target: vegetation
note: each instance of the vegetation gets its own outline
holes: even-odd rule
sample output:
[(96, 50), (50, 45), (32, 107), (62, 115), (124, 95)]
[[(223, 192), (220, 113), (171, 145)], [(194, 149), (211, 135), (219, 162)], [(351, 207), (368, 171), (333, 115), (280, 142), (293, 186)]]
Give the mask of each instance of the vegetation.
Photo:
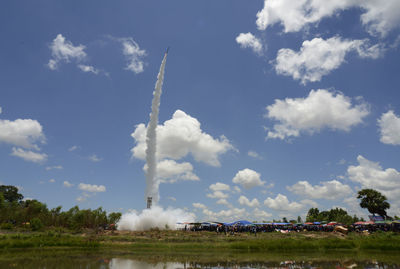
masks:
[(62, 207), (61, 206), (49, 210), (45, 204), (35, 200), (23, 200), (23, 195), (19, 193), (17, 188), (13, 186), (0, 185), (0, 227), (3, 229), (11, 229), (15, 227), (19, 227), (35, 231), (39, 231), (46, 227), (56, 227), (79, 231), (83, 229), (97, 229), (106, 227), (117, 222), (121, 218), (121, 213), (114, 212), (108, 215), (101, 207), (95, 210), (87, 209), (80, 210), (78, 206), (76, 206), (64, 212), (61, 211)]
[(0, 235), (0, 249), (35, 248), (75, 247), (126, 250), (138, 252), (179, 252), (190, 251), (203, 252), (224, 251), (259, 252), (325, 252), (333, 250), (360, 251), (400, 251), (400, 235), (393, 233), (376, 233), (372, 235), (354, 234), (344, 236), (332, 233), (317, 233), (311, 232), (284, 234), (278, 233), (260, 233), (256, 236), (245, 233), (227, 236), (213, 232), (164, 231), (153, 230), (145, 232), (118, 232), (99, 234), (90, 233), (77, 235), (55, 232), (44, 232), (24, 234), (15, 233)]
[(371, 189), (363, 189), (358, 192), (358, 194), (357, 199), (361, 199), (360, 204), (361, 208), (367, 208), (370, 213), (374, 215), (377, 214), (386, 218), (387, 218), (387, 215), (386, 210), (390, 208), (390, 204), (387, 202), (387, 198), (379, 192), (375, 190)]
[(344, 224), (349, 225), (359, 221), (363, 221), (362, 217), (360, 220), (356, 215), (352, 216), (348, 215), (347, 211), (343, 210), (344, 209), (338, 208), (332, 209), (328, 211), (324, 211), (320, 212), (318, 208), (310, 208), (308, 212), (306, 219), (307, 222), (324, 221), (335, 221)]

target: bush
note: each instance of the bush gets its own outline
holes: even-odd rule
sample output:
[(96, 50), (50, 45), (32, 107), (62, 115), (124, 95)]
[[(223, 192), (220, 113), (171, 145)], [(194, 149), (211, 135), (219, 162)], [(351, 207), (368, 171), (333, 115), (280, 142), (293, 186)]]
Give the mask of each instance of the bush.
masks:
[(0, 225), (0, 229), (9, 230), (13, 229), (14, 226), (10, 223), (3, 223)]
[(43, 224), (39, 218), (33, 218), (30, 223), (31, 227), (32, 230), (34, 231), (38, 231), (42, 229), (44, 225)]

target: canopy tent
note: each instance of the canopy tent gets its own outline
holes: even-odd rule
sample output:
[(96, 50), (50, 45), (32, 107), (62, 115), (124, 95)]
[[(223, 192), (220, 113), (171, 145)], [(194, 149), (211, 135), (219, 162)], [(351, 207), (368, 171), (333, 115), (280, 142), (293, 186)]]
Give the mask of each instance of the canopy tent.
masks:
[(375, 223), (372, 221), (360, 221), (353, 224), (356, 225), (371, 225)]

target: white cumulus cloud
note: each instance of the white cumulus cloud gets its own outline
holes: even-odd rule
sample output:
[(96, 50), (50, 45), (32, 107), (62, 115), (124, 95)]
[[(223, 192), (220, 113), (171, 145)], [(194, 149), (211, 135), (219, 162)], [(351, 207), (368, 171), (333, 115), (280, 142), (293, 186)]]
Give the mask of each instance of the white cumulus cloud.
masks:
[(233, 183), (238, 184), (245, 188), (245, 189), (249, 189), (255, 187), (261, 186), (265, 184), (265, 183), (266, 182), (261, 180), (261, 175), (257, 172), (253, 170), (247, 168), (242, 170), (241, 170), (237, 173), (233, 179), (232, 178)]
[(249, 48), (253, 50), (256, 54), (260, 55), (262, 54), (263, 46), (260, 40), (253, 35), (253, 34), (249, 32), (247, 33), (241, 33), (236, 37), (236, 41), (240, 46), (242, 48)]
[(363, 122), (363, 118), (369, 114), (368, 104), (359, 101), (359, 104), (352, 104), (352, 100), (341, 93), (337, 92), (336, 93), (322, 89), (317, 90), (311, 90), (308, 96), (304, 98), (287, 98), (284, 100), (275, 100), (275, 103), (266, 107), (267, 112), (266, 117), (281, 122), (274, 125), (272, 130), (268, 130), (268, 138), (275, 138), (284, 139), (291, 136), (298, 137), (303, 132), (311, 134), (318, 132), (322, 129), (326, 128), (334, 130), (349, 131), (354, 126)]
[(261, 222), (261, 220), (265, 221), (273, 215), (263, 210), (258, 209), (260, 208), (255, 208), (252, 213), (255, 218), (260, 220)]
[(226, 184), (218, 182), (214, 184), (211, 184), (209, 187), (210, 190), (215, 191), (230, 191), (230, 186)]
[(302, 46), (298, 52), (291, 49), (284, 48), (279, 50), (275, 62), (275, 69), (277, 73), (288, 76), (292, 76), (296, 80), (300, 80), (304, 85), (309, 81), (313, 82), (321, 80), (322, 76), (329, 74), (333, 70), (337, 69), (345, 60), (345, 55), (351, 51), (355, 51), (363, 58), (378, 58), (383, 54), (384, 48), (380, 45), (368, 46), (368, 40), (346, 40), (336, 36), (325, 40), (321, 38), (315, 38), (311, 40), (307, 40), (303, 42)]
[(229, 197), (229, 195), (221, 191), (214, 191), (214, 192), (207, 194), (207, 197), (215, 199), (225, 199)]
[(259, 201), (255, 198), (251, 201), (246, 197), (242, 195), (241, 195), (238, 200), (239, 204), (241, 205), (245, 205), (249, 207), (258, 207), (260, 205)]
[(66, 40), (62, 34), (58, 34), (51, 44), (50, 47), (53, 58), (49, 60), (48, 67), (52, 70), (57, 70), (59, 63), (63, 61), (68, 63), (72, 60), (79, 62), (83, 60), (87, 57), (87, 54), (84, 52), (85, 46), (83, 45), (74, 46), (70, 41)]
[(80, 183), (78, 186), (79, 189), (84, 191), (91, 192), (104, 192), (106, 191), (106, 187), (103, 185), (94, 185), (90, 184)]
[(231, 220), (235, 220), (240, 219), (247, 216), (246, 211), (243, 207), (242, 209), (236, 208), (232, 208), (228, 210), (223, 210), (216, 212), (213, 211), (206, 208), (207, 209), (203, 209), (202, 213), (210, 219), (220, 219), (223, 221)]
[(143, 59), (147, 54), (145, 50), (140, 49), (138, 43), (131, 38), (122, 38), (118, 40), (120, 40), (122, 44), (123, 48), (123, 53), (126, 58), (128, 62), (126, 68), (126, 69), (131, 71), (135, 73), (136, 74), (143, 72), (145, 63), (144, 63)]
[(45, 142), (45, 138), (41, 124), (38, 121), (30, 119), (18, 119), (13, 121), (0, 119), (0, 142), (2, 142), (26, 148), (33, 148), (38, 149), (37, 142), (43, 143)]
[(285, 195), (279, 194), (274, 198), (272, 198), (268, 197), (264, 202), (264, 206), (265, 205), (270, 208), (278, 211), (282, 211), (295, 212), (301, 210), (304, 206), (296, 202), (292, 202), (290, 203), (288, 199)]
[(393, 199), (391, 200), (397, 201), (400, 196), (400, 172), (393, 168), (383, 169), (379, 163), (371, 161), (360, 155), (356, 158), (359, 164), (356, 166), (349, 166), (347, 170), (348, 175), (350, 180), (360, 183), (362, 188), (371, 188), (376, 190), (386, 195), (388, 199)]
[(204, 204), (200, 203), (194, 203), (191, 205), (195, 208), (202, 209), (206, 209), (207, 208)]
[(332, 200), (340, 198), (348, 195), (352, 193), (350, 186), (344, 184), (337, 180), (328, 181), (320, 182), (320, 185), (312, 185), (307, 181), (300, 181), (293, 185), (287, 187), (288, 190), (298, 195), (309, 197), (315, 199), (327, 199)]
[(306, 25), (318, 23), (324, 18), (331, 17), (344, 10), (352, 8), (357, 8), (361, 9), (362, 13), (360, 18), (361, 22), (370, 34), (375, 35), (386, 36), (388, 32), (394, 28), (399, 26), (400, 20), (400, 2), (397, 0), (387, 0), (383, 1), (377, 0), (341, 0), (337, 1), (315, 0), (265, 0), (263, 9), (257, 13), (257, 25), (260, 30), (264, 30), (268, 27), (279, 22), (284, 28), (284, 32), (296, 32), (302, 30)]
[(63, 186), (69, 188), (73, 186), (74, 184), (71, 183), (67, 181), (64, 181), (63, 184)]
[[(220, 166), (219, 157), (222, 154), (234, 148), (226, 137), (222, 136), (219, 138), (215, 139), (210, 135), (202, 131), (200, 123), (197, 119), (190, 116), (181, 110), (177, 110), (173, 115), (172, 119), (165, 121), (163, 125), (158, 125), (157, 130), (157, 158), (160, 160), (167, 158), (178, 160), (190, 154), (193, 156), (196, 161), (202, 162), (214, 166)], [(134, 158), (145, 160), (146, 140), (146, 132), (147, 132), (145, 124), (138, 124), (132, 135), (137, 145), (131, 150)]]
[(384, 113), (378, 121), (381, 137), (380, 136), (380, 141), (385, 144), (398, 145), (400, 145), (400, 117), (399, 117), (395, 114), (393, 110), (389, 110), (388, 112)]
[(14, 156), (21, 158), (26, 161), (37, 163), (42, 163), (46, 161), (48, 156), (44, 153), (39, 153), (28, 150), (25, 150), (21, 148), (16, 148), (14, 147), (13, 146), (11, 155)]
[[(198, 176), (193, 173), (193, 167), (189, 162), (177, 163), (176, 161), (168, 159), (158, 162), (157, 167), (157, 179), (164, 183), (173, 183), (177, 181), (183, 180), (196, 181), (200, 180)], [(147, 171), (147, 163), (144, 167), (144, 170)]]

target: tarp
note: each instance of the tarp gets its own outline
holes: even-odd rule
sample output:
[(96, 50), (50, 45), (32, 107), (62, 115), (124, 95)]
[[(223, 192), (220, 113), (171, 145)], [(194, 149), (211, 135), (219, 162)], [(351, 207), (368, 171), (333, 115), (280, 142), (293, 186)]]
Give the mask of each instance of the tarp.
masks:
[(236, 225), (240, 226), (244, 226), (253, 224), (252, 222), (245, 220), (240, 220), (230, 223), (224, 223), (224, 225), (228, 226), (232, 226)]
[(366, 221), (362, 222), (364, 221), (360, 221), (353, 224), (356, 225), (367, 225), (374, 224), (374, 222), (372, 221)]
[(376, 221), (374, 222), (379, 221), (384, 221), (384, 218), (382, 216), (378, 216), (371, 215), (367, 216), (369, 217), (371, 221)]

